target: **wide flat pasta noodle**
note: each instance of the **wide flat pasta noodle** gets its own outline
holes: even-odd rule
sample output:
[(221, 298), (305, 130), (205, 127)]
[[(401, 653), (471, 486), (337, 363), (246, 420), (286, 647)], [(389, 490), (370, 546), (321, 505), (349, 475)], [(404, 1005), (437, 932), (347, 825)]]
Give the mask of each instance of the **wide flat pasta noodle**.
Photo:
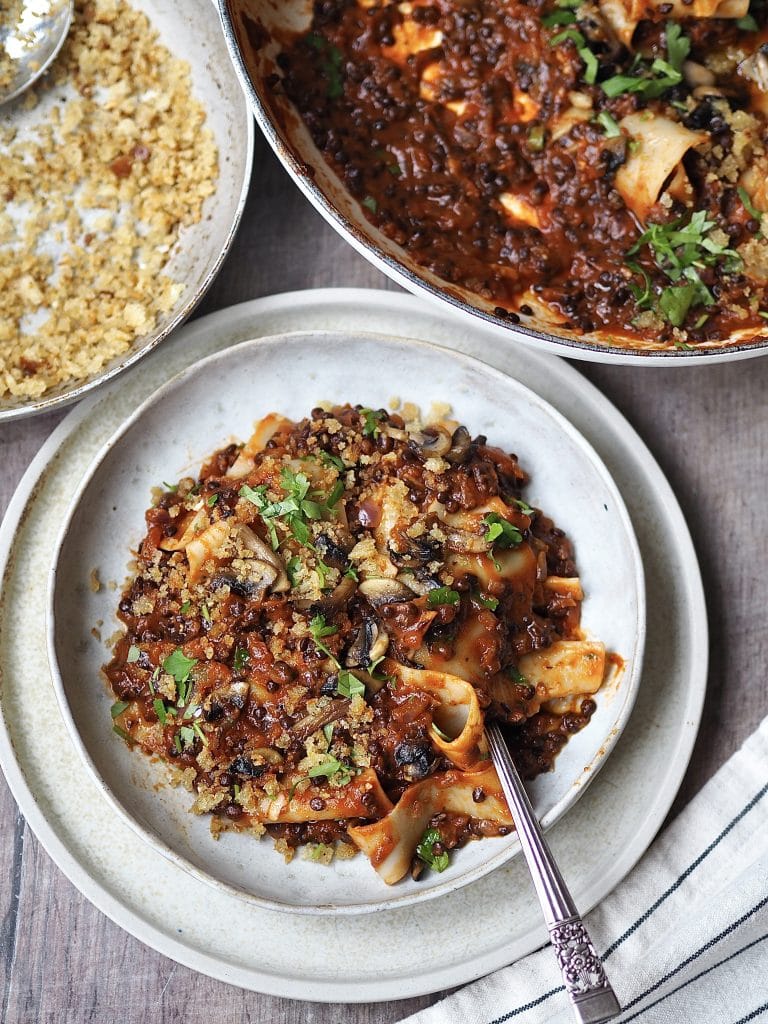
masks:
[[(415, 849), (433, 815), (442, 812), (464, 814), (479, 820), (488, 820), (513, 827), (514, 823), (506, 803), (495, 768), (489, 767), (481, 772), (468, 773), (452, 770), (432, 777), (409, 787), (393, 809), (381, 820), (368, 825), (350, 828), (348, 832), (355, 845), (368, 857), (376, 871), (387, 884), (395, 884), (408, 872)], [(483, 792), (483, 799), (478, 803), (473, 796), (478, 790)]]

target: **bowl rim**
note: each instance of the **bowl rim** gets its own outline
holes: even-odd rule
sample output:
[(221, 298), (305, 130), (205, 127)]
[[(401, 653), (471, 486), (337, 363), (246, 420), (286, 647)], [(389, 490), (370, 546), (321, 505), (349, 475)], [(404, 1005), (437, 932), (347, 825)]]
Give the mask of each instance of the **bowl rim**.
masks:
[(0, 424), (17, 420), (63, 408), (79, 400), (116, 377), (154, 349), (189, 317), (209, 289), (229, 252), (240, 224), (248, 196), (252, 174), (255, 145), (254, 119), (250, 114), (249, 106), (241, 88), (238, 99), (242, 99), (242, 108), (237, 117), (243, 122), (239, 129), (245, 133), (245, 153), (243, 178), (233, 217), (222, 246), (195, 291), (184, 300), (173, 317), (160, 331), (150, 334), (146, 343), (135, 351), (126, 353), (115, 366), (59, 394), (49, 396), (45, 395), (19, 406), (4, 407), (0, 401)]
[(508, 321), (492, 312), (476, 307), (421, 277), (400, 259), (386, 251), (347, 217), (316, 183), (306, 164), (296, 153), (292, 144), (270, 113), (254, 83), (240, 48), (230, 7), (232, 0), (213, 0), (218, 8), (226, 44), (235, 70), (258, 125), (270, 146), (294, 182), (318, 212), (355, 250), (391, 279), (413, 294), (423, 298), (452, 315), (472, 322), (479, 320), (499, 335), (552, 354), (585, 361), (605, 363), (664, 366), (754, 358), (768, 353), (768, 335), (759, 340), (709, 349), (676, 349), (662, 350), (615, 347), (556, 335), (521, 324), (511, 325)]
[[(47, 583), (45, 622), (47, 655), (57, 702), (73, 745), (99, 791), (135, 834), (163, 857), (192, 876), (237, 898), (272, 911), (312, 916), (360, 915), (405, 907), (455, 891), (493, 871), (522, 851), (516, 835), (509, 836), (505, 845), (476, 866), (431, 888), (364, 903), (338, 904), (292, 904), (262, 896), (215, 877), (172, 848), (150, 828), (135, 818), (106, 783), (81, 737), (70, 706), (57, 653), (56, 607), (59, 563), (83, 497), (107, 457), (148, 410), (163, 401), (170, 392), (183, 388), (188, 378), (205, 372), (212, 364), (238, 356), (247, 349), (275, 348), (312, 339), (349, 338), (348, 330), (300, 330), (249, 339), (192, 362), (154, 391), (126, 418), (95, 453), (68, 504), (56, 542)], [(563, 797), (540, 818), (545, 831), (555, 825), (585, 792), (616, 745), (630, 717), (641, 682), (647, 628), (645, 574), (639, 546), (626, 504), (608, 468), (587, 439), (562, 413), (526, 385), (476, 357), (426, 341), (383, 333), (355, 331), (356, 338), (396, 345), (406, 354), (415, 347), (448, 358), (495, 377), (499, 382), (512, 387), (552, 419), (579, 449), (610, 493), (629, 548), (634, 592), (637, 604), (629, 669), (621, 677), (622, 702), (618, 715), (610, 726), (598, 752), (571, 784)], [(383, 892), (393, 892), (396, 887), (387, 887)]]

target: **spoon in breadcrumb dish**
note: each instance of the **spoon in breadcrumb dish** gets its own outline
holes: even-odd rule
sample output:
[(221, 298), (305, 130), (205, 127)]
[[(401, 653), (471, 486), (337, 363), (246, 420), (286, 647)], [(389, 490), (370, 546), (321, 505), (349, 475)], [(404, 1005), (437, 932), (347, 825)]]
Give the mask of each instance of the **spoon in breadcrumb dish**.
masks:
[(75, 0), (11, 0), (0, 11), (0, 106), (17, 98), (45, 72), (62, 48), (71, 24)]

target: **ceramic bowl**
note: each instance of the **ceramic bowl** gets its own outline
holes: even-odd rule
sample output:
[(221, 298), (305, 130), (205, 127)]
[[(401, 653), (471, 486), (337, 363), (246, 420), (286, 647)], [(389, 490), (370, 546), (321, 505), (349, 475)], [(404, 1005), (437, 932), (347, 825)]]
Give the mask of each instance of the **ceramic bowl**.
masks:
[[(0, 401), (0, 422), (49, 411), (77, 400), (133, 364), (156, 346), (176, 327), (186, 319), (208, 289), (232, 243), (246, 200), (252, 164), (254, 135), (252, 118), (227, 54), (215, 10), (209, 0), (186, 0), (183, 12), (174, 0), (131, 0), (133, 6), (144, 11), (163, 42), (175, 56), (189, 63), (194, 94), (207, 113), (206, 125), (212, 130), (219, 153), (219, 172), (214, 193), (204, 201), (201, 222), (182, 229), (165, 273), (186, 286), (174, 306), (160, 315), (152, 331), (136, 338), (127, 352), (115, 358), (90, 378), (62, 384), (48, 391), (38, 399), (5, 398)], [(28, 112), (20, 104), (12, 113), (14, 125), (19, 133), (33, 132), (41, 110), (48, 108), (43, 104)]]
[(443, 279), (415, 262), (410, 255), (370, 222), (360, 204), (326, 162), (292, 102), (270, 83), (283, 75), (277, 62), (285, 39), (310, 30), (313, 4), (300, 0), (217, 0), (224, 32), (231, 57), (259, 126), (288, 173), (312, 204), (339, 233), (370, 262), (406, 289), (440, 306), (442, 312), (457, 317), (467, 328), (480, 322), (495, 331), (501, 344), (521, 344), (577, 359), (600, 362), (666, 365), (686, 365), (754, 357), (768, 353), (768, 335), (756, 341), (741, 340), (737, 333), (725, 343), (700, 344), (687, 349), (662, 349), (655, 341), (639, 339), (620, 346), (596, 335), (579, 336), (554, 326), (538, 315), (522, 316), (520, 324), (515, 326), (495, 313), (495, 303)]
[[(111, 729), (110, 706), (113, 700), (99, 671), (109, 658), (108, 639), (119, 626), (115, 615), (130, 556), (144, 533), (144, 515), (153, 485), (197, 471), (211, 451), (249, 435), (256, 420), (273, 409), (298, 420), (324, 399), (384, 407), (396, 396), (428, 410), (432, 402), (450, 402), (455, 418), (516, 455), (531, 477), (525, 498), (548, 512), (573, 540), (585, 593), (582, 626), (625, 660), (624, 669), (596, 695), (597, 709), (588, 727), (573, 737), (559, 755), (554, 772), (539, 777), (529, 786), (534, 807), (547, 828), (571, 808), (609, 755), (629, 716), (639, 684), (645, 629), (644, 573), (631, 522), (617, 488), (594, 450), (562, 415), (520, 383), (475, 359), (424, 342), (345, 332), (308, 332), (244, 342), (200, 361), (171, 380), (134, 412), (99, 452), (73, 499), (58, 544), (50, 579), (48, 622), (49, 657), (58, 698), (73, 741), (105, 797), (150, 845), (196, 876), (269, 908), (308, 913), (356, 913), (397, 907), (438, 896), (477, 879), (520, 851), (515, 836), (473, 842), (453, 854), (449, 870), (387, 888), (363, 856), (324, 867), (297, 857), (287, 866), (267, 838), (259, 842), (246, 834), (227, 834), (214, 843), (207, 818), (190, 815), (191, 794), (167, 785), (164, 766), (129, 748)], [(90, 585), (94, 569), (103, 585), (96, 593)]]

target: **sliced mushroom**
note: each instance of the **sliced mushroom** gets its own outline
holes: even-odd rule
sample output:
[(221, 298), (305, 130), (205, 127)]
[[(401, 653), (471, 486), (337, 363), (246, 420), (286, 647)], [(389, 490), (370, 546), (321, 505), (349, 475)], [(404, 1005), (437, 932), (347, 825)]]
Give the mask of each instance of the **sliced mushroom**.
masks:
[(460, 464), (466, 461), (469, 455), (471, 446), (471, 437), (466, 427), (462, 425), (457, 428), (454, 432), (451, 441), (451, 447), (444, 457), (450, 464)]
[(741, 63), (738, 67), (739, 72), (756, 84), (759, 90), (763, 92), (768, 92), (768, 43), (765, 43), (753, 54)]
[(315, 546), (318, 553), (326, 564), (341, 571), (345, 570), (349, 563), (347, 553), (329, 537), (325, 534), (320, 534), (315, 541)]
[(276, 593), (284, 592), (290, 588), (290, 583), (281, 557), (247, 525), (239, 524), (236, 528), (237, 536), (245, 548), (255, 554), (262, 561), (274, 567), (276, 572), (270, 588)]
[(387, 543), (387, 550), (393, 564), (399, 568), (415, 568), (424, 566), (431, 561), (440, 560), (442, 552), (440, 542), (428, 536), (424, 536), (418, 539), (408, 538), (407, 545), (404, 551), (395, 550), (391, 543)]
[(425, 459), (444, 456), (449, 452), (452, 446), (452, 440), (451, 435), (445, 427), (438, 425), (429, 425), (420, 432), (416, 432), (411, 435), (411, 446)]
[(432, 590), (439, 588), (442, 585), (438, 579), (424, 571), (416, 571), (398, 578), (402, 582), (414, 593), (419, 596), (425, 596)]
[(305, 740), (311, 735), (325, 725), (342, 718), (350, 708), (350, 701), (346, 699), (337, 699), (331, 701), (325, 706), (311, 714), (305, 716), (297, 721), (290, 729), (291, 734), (301, 741)]
[(396, 580), (383, 577), (369, 578), (360, 583), (359, 590), (367, 599), (371, 605), (375, 608), (387, 603), (397, 601), (406, 601), (412, 599), (412, 592), (408, 587)]
[(357, 585), (355, 580), (350, 577), (343, 577), (331, 593), (325, 596), (318, 601), (311, 603), (311, 607), (316, 608), (321, 613), (327, 617), (331, 617), (345, 605), (355, 592)]
[(429, 775), (432, 768), (435, 756), (429, 743), (412, 743), (403, 741), (397, 745), (394, 752), (395, 763), (403, 769), (403, 773), (409, 780), (414, 781), (424, 779)]
[(358, 628), (352, 643), (348, 649), (345, 658), (345, 666), (349, 668), (368, 668), (379, 658), (383, 656), (388, 646), (389, 638), (385, 631), (379, 627), (373, 618), (366, 618)]

